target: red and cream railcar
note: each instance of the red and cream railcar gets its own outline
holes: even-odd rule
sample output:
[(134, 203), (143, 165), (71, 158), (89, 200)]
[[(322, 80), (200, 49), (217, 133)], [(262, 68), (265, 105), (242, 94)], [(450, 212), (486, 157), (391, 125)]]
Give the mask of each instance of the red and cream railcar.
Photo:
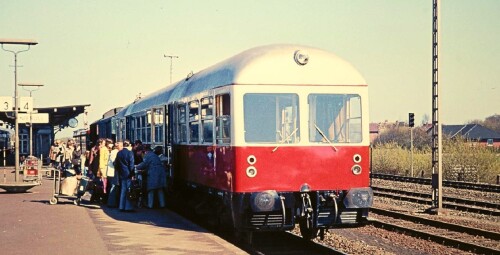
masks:
[(162, 145), (167, 148), (171, 169), (171, 185), (169, 189), (199, 213), (210, 215), (240, 231), (289, 230), (299, 223), (303, 237), (311, 238), (329, 228), (359, 223), (365, 219), (372, 204), (373, 195), (369, 182), (369, 169), (368, 88), (365, 81), (352, 65), (333, 54), (316, 48), (294, 45), (272, 45), (251, 49), (209, 68), (189, 76), (183, 80), (126, 106), (116, 115), (118, 139), (140, 140), (153, 146)]

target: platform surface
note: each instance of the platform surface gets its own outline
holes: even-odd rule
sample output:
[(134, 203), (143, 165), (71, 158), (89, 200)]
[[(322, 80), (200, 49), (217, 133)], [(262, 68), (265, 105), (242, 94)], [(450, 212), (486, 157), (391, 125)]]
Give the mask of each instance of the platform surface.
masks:
[[(59, 199), (58, 203), (54, 205), (48, 204), (53, 192), (53, 182), (49, 179), (43, 177), (42, 184), (33, 188), (25, 193), (10, 193), (0, 190), (0, 240), (2, 240), (2, 254), (144, 254), (248, 254), (238, 248), (170, 210), (166, 209), (138, 209), (132, 213), (121, 212), (117, 209), (90, 203), (85, 200), (90, 196), (85, 194), (81, 206), (74, 205), (71, 199)], [(4, 170), (0, 166), (0, 175)]]

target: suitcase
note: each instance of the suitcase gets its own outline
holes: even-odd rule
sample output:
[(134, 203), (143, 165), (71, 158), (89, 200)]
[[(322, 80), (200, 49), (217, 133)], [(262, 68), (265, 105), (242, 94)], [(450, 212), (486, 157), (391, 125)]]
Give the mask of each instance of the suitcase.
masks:
[(87, 189), (87, 186), (89, 182), (89, 178), (85, 176), (83, 176), (80, 180), (80, 181), (77, 192), (77, 196), (80, 197), (84, 195)]

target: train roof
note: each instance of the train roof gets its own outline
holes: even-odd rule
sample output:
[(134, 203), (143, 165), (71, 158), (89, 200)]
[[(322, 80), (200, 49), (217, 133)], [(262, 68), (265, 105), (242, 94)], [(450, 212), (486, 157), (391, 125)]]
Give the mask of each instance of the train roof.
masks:
[(259, 85), (342, 85), (353, 86), (366, 85), (366, 82), (359, 72), (348, 62), (329, 52), (316, 48), (299, 45), (278, 44), (258, 47), (250, 49), (221, 62), (213, 66), (198, 72), (178, 82), (159, 90), (124, 107), (118, 116), (124, 116), (143, 111), (156, 105), (160, 105), (207, 90), (228, 85), (242, 85), (246, 84)]

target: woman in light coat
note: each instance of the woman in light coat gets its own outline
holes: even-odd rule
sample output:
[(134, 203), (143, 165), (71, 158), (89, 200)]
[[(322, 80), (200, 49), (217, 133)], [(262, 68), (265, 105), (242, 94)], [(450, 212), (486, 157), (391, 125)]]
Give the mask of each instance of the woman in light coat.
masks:
[(118, 207), (119, 203), (119, 197), (118, 199), (119, 194), (118, 190), (119, 186), (119, 181), (117, 176), (115, 173), (115, 169), (114, 164), (118, 151), (118, 147), (122, 145), (118, 143), (114, 144), (116, 145), (109, 145), (107, 146), (111, 146), (111, 150), (109, 154), (109, 156), (106, 175), (107, 176), (108, 186), (110, 186), (110, 189), (107, 203), (108, 207)]

